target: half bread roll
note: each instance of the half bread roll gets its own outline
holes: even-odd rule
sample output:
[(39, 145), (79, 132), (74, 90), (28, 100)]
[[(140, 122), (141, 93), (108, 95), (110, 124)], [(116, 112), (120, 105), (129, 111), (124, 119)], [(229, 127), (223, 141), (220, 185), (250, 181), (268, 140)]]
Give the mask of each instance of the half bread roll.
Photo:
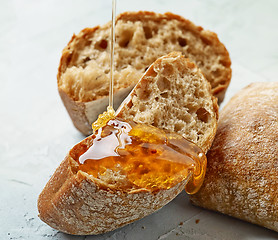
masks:
[[(111, 170), (106, 178), (93, 176), (77, 168), (77, 156), (90, 146), (94, 135), (93, 134), (73, 147), (51, 178), (39, 196), (38, 203), (39, 217), (50, 226), (63, 232), (80, 235), (98, 234), (113, 230), (150, 214), (162, 207), (174, 198), (185, 188), (188, 178), (183, 180), (172, 187), (154, 192), (145, 188), (131, 187), (126, 190), (126, 186), (130, 185), (127, 177)], [(118, 111), (118, 117), (122, 117), (142, 123), (151, 124), (168, 132), (176, 131), (196, 144), (205, 151), (209, 148), (216, 130), (218, 111), (217, 100), (212, 96), (210, 85), (195, 64), (186, 59), (180, 53), (172, 53), (155, 61), (150, 67)], [(158, 108), (164, 122), (154, 121)], [(143, 118), (137, 116), (141, 110)], [(147, 107), (142, 110), (142, 103)], [(202, 113), (197, 113), (200, 108)]]
[[(215, 33), (208, 31), (177, 15), (171, 13), (159, 14), (151, 12), (125, 12), (117, 17), (115, 30), (116, 38), (115, 48), (114, 97), (114, 108), (116, 109), (142, 76), (147, 68), (158, 58), (173, 51), (178, 51), (195, 63), (202, 71), (204, 75), (211, 85), (213, 94), (218, 98), (220, 103), (223, 99), (231, 78), (231, 63), (228, 52)], [(110, 22), (103, 26), (83, 29), (78, 35), (73, 35), (71, 40), (63, 51), (57, 76), (59, 93), (68, 112), (76, 128), (87, 135), (92, 133), (91, 125), (96, 119), (99, 114), (106, 110), (108, 102), (110, 71), (110, 36), (111, 24)]]

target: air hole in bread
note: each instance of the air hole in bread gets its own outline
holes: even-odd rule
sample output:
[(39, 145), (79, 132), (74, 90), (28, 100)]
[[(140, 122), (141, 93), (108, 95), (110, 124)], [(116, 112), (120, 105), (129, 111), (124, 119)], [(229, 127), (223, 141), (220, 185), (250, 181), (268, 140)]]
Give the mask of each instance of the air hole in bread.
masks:
[(168, 98), (169, 96), (168, 92), (165, 92), (160, 94), (162, 98)]
[(222, 85), (226, 85), (228, 83), (225, 81), (221, 81), (217, 84)]
[(154, 115), (153, 124), (152, 125), (156, 127), (157, 126), (158, 126), (159, 121), (159, 117), (156, 115)]
[(203, 98), (204, 97), (204, 93), (205, 92), (201, 91), (201, 88), (200, 90), (197, 86), (194, 93), (194, 95), (198, 98)]
[(208, 39), (208, 38), (201, 36), (201, 39), (203, 43), (207, 45), (211, 45), (211, 40)]
[(142, 104), (139, 106), (139, 111), (145, 111), (146, 109), (146, 105)]
[(174, 44), (175, 44), (177, 40), (173, 35), (171, 38), (171, 43)]
[(133, 104), (133, 102), (131, 100), (127, 105), (128, 108), (132, 108)]
[(186, 111), (190, 114), (191, 114), (197, 111), (196, 105), (195, 105), (191, 103), (187, 103), (186, 107), (187, 107), (188, 110)]
[(134, 110), (131, 110), (129, 114), (133, 119), (136, 113)]
[(204, 62), (202, 61), (198, 61), (197, 64), (199, 68), (203, 67), (204, 66)]
[(90, 46), (92, 43), (92, 41), (86, 41), (85, 44), (85, 46)]
[(199, 92), (199, 97), (202, 98), (205, 96), (204, 92), (202, 91)]
[(162, 74), (165, 76), (169, 76), (173, 75), (174, 71), (173, 67), (171, 65), (167, 65), (163, 67)]
[(160, 77), (157, 81), (157, 85), (158, 89), (162, 92), (162, 91), (170, 89), (170, 85), (171, 85), (170, 81), (168, 79), (164, 77)]
[(217, 70), (212, 71), (213, 76), (216, 77), (222, 76), (220, 75), (222, 74), (220, 69), (215, 69)]
[(187, 44), (187, 42), (185, 38), (183, 38), (179, 37), (178, 40), (179, 45), (182, 47), (186, 46)]
[(143, 28), (146, 40), (147, 39), (148, 39), (152, 38), (153, 34), (152, 36), (152, 29), (150, 27), (146, 26), (143, 27)]
[(130, 30), (126, 30), (122, 32), (120, 36), (119, 42), (119, 46), (124, 48), (128, 46), (129, 42), (132, 40), (134, 32)]
[(179, 132), (181, 129), (182, 131), (183, 125), (182, 123), (178, 123), (174, 125), (174, 130), (175, 132)]
[(66, 65), (69, 66), (72, 59), (72, 54), (71, 54), (67, 56), (66, 61)]
[(101, 40), (95, 44), (95, 48), (102, 51), (107, 49), (108, 44), (107, 40), (103, 39)]
[(137, 92), (138, 98), (144, 101), (148, 100), (150, 96), (152, 91), (148, 89), (144, 89), (140, 88)]
[(183, 113), (180, 112), (176, 114), (177, 119), (184, 124), (185, 123), (190, 123), (192, 120), (192, 116), (188, 113), (185, 112)]
[(210, 115), (208, 111), (204, 108), (199, 108), (196, 112), (198, 119), (203, 122), (207, 123), (209, 119)]
[(87, 57), (83, 59), (83, 63), (85, 64), (89, 61), (91, 60), (90, 57), (87, 56)]

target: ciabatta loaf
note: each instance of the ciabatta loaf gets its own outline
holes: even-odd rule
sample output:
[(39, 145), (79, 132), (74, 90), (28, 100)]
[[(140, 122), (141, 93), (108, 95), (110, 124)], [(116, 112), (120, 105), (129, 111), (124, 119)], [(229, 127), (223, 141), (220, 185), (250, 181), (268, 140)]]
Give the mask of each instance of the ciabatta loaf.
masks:
[(206, 175), (204, 183), (199, 192), (191, 197), (192, 202), (196, 205), (216, 211), (278, 231), (278, 82), (267, 82), (263, 83), (254, 83), (245, 88), (235, 95), (220, 113), (219, 125), (217, 131), (215, 139), (211, 148), (207, 155), (208, 162)]
[[(213, 93), (221, 103), (231, 78), (231, 63), (228, 52), (215, 33), (205, 30), (180, 16), (171, 13), (159, 14), (151, 12), (126, 12), (118, 16), (116, 21), (115, 70), (114, 90), (115, 96), (114, 108), (117, 109), (120, 104), (141, 77), (145, 71), (156, 59), (173, 51), (180, 51), (200, 68), (206, 78), (211, 83)], [(89, 28), (84, 29), (77, 35), (73, 35), (71, 40), (63, 51), (57, 76), (59, 93), (63, 101), (76, 128), (80, 130), (83, 134), (92, 134), (91, 123), (95, 121), (98, 115), (104, 111), (108, 103), (109, 84), (110, 72), (110, 34), (111, 22), (101, 27)]]
[[(67, 233), (81, 235), (98, 234), (113, 230), (148, 215), (162, 207), (184, 189), (188, 179), (183, 180), (169, 189), (156, 192), (143, 188), (139, 188), (130, 184), (128, 178), (118, 172), (111, 171), (104, 177), (95, 177), (77, 169), (77, 155), (92, 144), (93, 134), (71, 149), (69, 153), (46, 185), (39, 197), (38, 202), (39, 217), (45, 222), (54, 228)], [(218, 113), (217, 99), (212, 95), (210, 85), (195, 64), (186, 59), (179, 53), (172, 53), (157, 60), (147, 71), (121, 107), (117, 114), (121, 117), (143, 123), (152, 124), (168, 132), (175, 131), (190, 139), (202, 149), (207, 150), (212, 142), (216, 129)], [(158, 117), (163, 119), (163, 121), (154, 120), (160, 110)], [(140, 110), (143, 117), (138, 117)], [(127, 191), (124, 186), (130, 186)]]

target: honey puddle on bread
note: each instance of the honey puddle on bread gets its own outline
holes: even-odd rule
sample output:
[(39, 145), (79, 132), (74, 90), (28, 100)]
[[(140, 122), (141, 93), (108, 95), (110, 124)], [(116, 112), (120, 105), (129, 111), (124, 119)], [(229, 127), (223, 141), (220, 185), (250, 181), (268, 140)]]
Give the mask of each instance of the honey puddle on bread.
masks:
[(183, 181), (188, 181), (185, 189), (187, 193), (192, 194), (196, 193), (202, 184), (205, 175), (206, 167), (206, 156), (198, 146), (179, 135), (174, 133), (165, 133), (164, 131), (152, 126), (130, 122), (115, 118), (115, 112), (113, 108), (113, 93), (114, 51), (115, 35), (114, 31), (115, 25), (115, 0), (112, 0), (112, 7), (111, 41), (110, 80), (109, 105), (106, 112), (100, 114), (98, 119), (92, 126), (94, 133), (90, 145), (82, 145), (82, 152), (74, 156), (79, 166), (77, 170), (83, 171), (97, 178), (106, 179), (110, 179), (111, 171), (117, 176), (125, 176), (128, 183), (119, 190), (126, 191), (136, 188), (140, 188), (147, 189), (154, 192), (171, 188)]
[(104, 175), (111, 174), (111, 171), (117, 175), (124, 175), (131, 184), (127, 189), (120, 190), (128, 190), (136, 188), (144, 188), (156, 192), (162, 189), (167, 189), (171, 188), (182, 181), (187, 180), (186, 191), (191, 194), (197, 192), (203, 181), (206, 168), (206, 156), (199, 147), (177, 134), (173, 133), (168, 134), (161, 130), (152, 126), (141, 124), (136, 124), (133, 122), (127, 122), (117, 118), (109, 120), (107, 124), (95, 131), (95, 134), (91, 136), (93, 140), (89, 144), (82, 147), (83, 151), (75, 157), (79, 165), (79, 170), (86, 172), (96, 178), (106, 179)]

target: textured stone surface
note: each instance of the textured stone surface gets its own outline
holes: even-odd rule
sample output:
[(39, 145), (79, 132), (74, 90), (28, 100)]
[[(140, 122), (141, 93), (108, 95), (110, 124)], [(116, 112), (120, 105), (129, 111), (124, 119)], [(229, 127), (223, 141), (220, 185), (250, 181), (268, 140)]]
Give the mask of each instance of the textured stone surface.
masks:
[[(176, 199), (156, 213), (121, 229), (100, 236), (76, 237), (63, 234), (52, 229), (38, 219), (36, 204), (38, 195), (49, 178), (71, 147), (84, 138), (73, 126), (58, 96), (56, 84), (57, 69), (62, 50), (71, 37), (73, 32), (77, 33), (85, 27), (106, 23), (111, 17), (110, 0), (96, 1), (34, 0), (22, 1), (0, 1), (0, 71), (1, 75), (0, 102), (0, 164), (0, 239), (64, 239), (80, 240), (115, 239), (198, 239), (202, 240), (219, 239), (278, 239), (278, 233), (216, 213), (210, 212), (190, 205), (187, 195), (183, 192)], [(119, 0), (117, 13), (129, 10), (151, 10), (161, 12), (171, 11), (191, 20), (195, 23), (216, 32), (230, 53), (232, 61), (233, 76), (223, 104), (241, 88), (254, 81), (277, 81), (278, 67), (278, 19), (277, 15), (278, 4), (276, 0), (257, 1), (251, 0), (222, 1), (212, 0), (207, 1), (173, 0), (143, 0), (137, 1)]]

